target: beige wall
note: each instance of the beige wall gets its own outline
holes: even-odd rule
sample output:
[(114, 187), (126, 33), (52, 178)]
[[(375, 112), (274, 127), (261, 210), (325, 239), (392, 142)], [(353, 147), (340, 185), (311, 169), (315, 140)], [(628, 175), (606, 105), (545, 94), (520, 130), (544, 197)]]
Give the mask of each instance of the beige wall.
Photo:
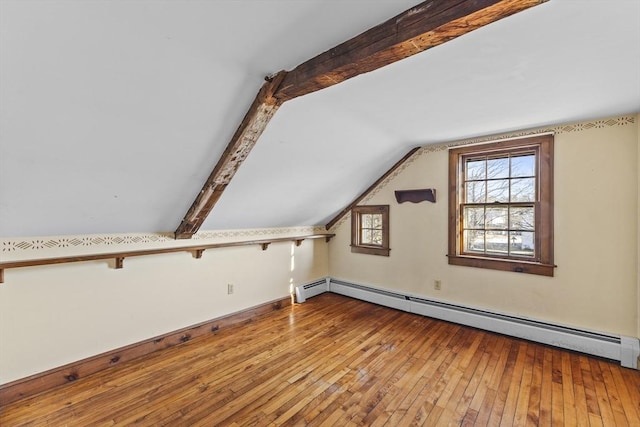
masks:
[[(447, 265), (447, 181), (448, 153), (445, 146), (426, 146), (404, 169), (382, 184), (366, 204), (390, 204), (390, 235), (391, 254), (390, 258), (350, 253), (350, 222), (347, 218), (334, 228), (337, 236), (330, 242), (330, 276), (445, 301), (594, 330), (636, 337), (640, 335), (638, 321), (638, 116), (633, 116), (553, 128), (555, 132), (555, 262), (557, 266), (554, 278)], [(437, 191), (437, 203), (396, 204), (393, 190), (435, 187)], [(442, 290), (434, 291), (433, 280), (442, 280)]]
[[(640, 195), (640, 148), (639, 115), (544, 129), (555, 131), (555, 248), (556, 276), (552, 278), (447, 265), (447, 151), (445, 146), (428, 146), (382, 184), (366, 199), (366, 203), (391, 205), (391, 257), (350, 254), (350, 222), (347, 216), (332, 231), (338, 234), (328, 245), (322, 240), (305, 240), (299, 248), (289, 243), (273, 243), (265, 252), (258, 246), (207, 250), (199, 261), (187, 252), (126, 259), (123, 270), (115, 270), (104, 261), (7, 270), (0, 291), (0, 383), (4, 383), (165, 333), (289, 295), (290, 286), (308, 282), (327, 275), (445, 301), (611, 333), (638, 337), (640, 333), (640, 279), (639, 275), (640, 221), (638, 214)], [(0, 239), (2, 261), (177, 246), (185, 243), (160, 235), (67, 236), (58, 238)], [(200, 232), (196, 244), (309, 234), (317, 230), (309, 228)], [(395, 189), (437, 188), (437, 203), (397, 204), (392, 193)], [(442, 291), (433, 290), (433, 280), (442, 280)], [(235, 284), (235, 294), (227, 295), (227, 283)]]
[[(0, 285), (0, 383), (4, 383), (217, 317), (288, 296), (292, 285), (303, 283), (327, 276), (327, 245), (323, 239), (304, 240), (299, 247), (289, 242), (271, 244), (265, 252), (259, 245), (206, 250), (201, 259), (196, 259), (188, 252), (130, 258), (125, 259), (123, 269), (117, 270), (102, 261), (6, 270), (4, 284)], [(12, 249), (0, 253), (2, 260), (68, 255), (72, 252), (91, 253), (109, 252), (186, 244), (168, 239), (162, 242), (135, 244), (130, 237), (119, 244), (65, 246), (61, 239), (3, 240), (3, 249)], [(309, 234), (314, 230), (247, 230), (236, 233), (223, 232), (217, 237), (199, 240), (191, 244), (236, 240), (248, 240), (299, 234)], [(99, 241), (106, 236), (76, 236), (80, 239)], [(235, 284), (235, 294), (227, 295), (227, 283)], [(58, 245), (51, 249), (43, 244), (51, 241)], [(36, 244), (30, 248), (20, 249), (27, 244)]]

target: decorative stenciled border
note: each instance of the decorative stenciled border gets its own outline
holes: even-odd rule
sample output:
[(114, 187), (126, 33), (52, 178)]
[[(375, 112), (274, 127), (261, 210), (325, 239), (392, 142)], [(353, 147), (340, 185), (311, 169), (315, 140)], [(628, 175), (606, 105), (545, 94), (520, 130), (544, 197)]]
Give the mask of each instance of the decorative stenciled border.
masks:
[(327, 231), (322, 226), (307, 226), (305, 227), (273, 228), (255, 229), (223, 230), (200, 231), (193, 236), (193, 239), (223, 239), (245, 237), (254, 237), (279, 235), (306, 234), (323, 233)]
[[(521, 131), (473, 138), (444, 143), (432, 144), (424, 146), (406, 161), (363, 198), (362, 203), (364, 204), (368, 202), (381, 190), (385, 187), (398, 176), (418, 158), (423, 155), (440, 151), (459, 146), (474, 144), (546, 133), (552, 133), (556, 135), (611, 127), (631, 125), (636, 123), (636, 116), (630, 115), (616, 117), (575, 123), (565, 124), (547, 127), (535, 128)], [(333, 232), (339, 227), (348, 219), (350, 219), (350, 212), (341, 218), (329, 231)]]
[[(63, 237), (25, 239), (14, 240), (10, 239), (2, 239), (2, 252), (31, 251), (65, 248), (112, 248), (113, 246), (151, 244), (171, 242), (175, 244), (175, 240), (172, 233), (149, 233), (149, 234), (113, 235), (94, 235)], [(192, 236), (193, 241), (251, 238), (271, 236), (283, 236), (299, 234), (312, 234), (325, 232), (324, 227), (306, 226), (308, 227), (274, 228), (200, 231)]]
[(96, 236), (42, 239), (6, 241), (2, 241), (2, 252), (9, 252), (19, 250), (33, 250), (76, 247), (103, 246), (108, 246), (124, 244), (124, 245), (138, 243), (161, 242), (171, 240), (170, 235), (158, 234), (150, 234), (146, 235), (132, 235)]

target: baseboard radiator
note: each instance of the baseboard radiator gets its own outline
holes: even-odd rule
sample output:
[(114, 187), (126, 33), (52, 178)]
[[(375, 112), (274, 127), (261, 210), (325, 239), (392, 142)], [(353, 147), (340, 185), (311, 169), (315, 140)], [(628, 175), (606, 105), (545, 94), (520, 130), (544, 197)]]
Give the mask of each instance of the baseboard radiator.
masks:
[(307, 299), (325, 292), (329, 292), (330, 278), (318, 280), (307, 284), (297, 286), (295, 289), (295, 294), (296, 302), (301, 303), (305, 302)]
[(296, 300), (300, 303), (307, 299), (325, 292), (331, 292), (388, 307), (404, 311), (511, 336), (597, 356), (620, 361), (622, 366), (638, 369), (638, 358), (640, 354), (640, 341), (636, 338), (612, 335), (562, 326), (535, 320), (491, 312), (475, 308), (447, 303), (440, 301), (421, 298), (375, 287), (331, 278), (296, 287)]

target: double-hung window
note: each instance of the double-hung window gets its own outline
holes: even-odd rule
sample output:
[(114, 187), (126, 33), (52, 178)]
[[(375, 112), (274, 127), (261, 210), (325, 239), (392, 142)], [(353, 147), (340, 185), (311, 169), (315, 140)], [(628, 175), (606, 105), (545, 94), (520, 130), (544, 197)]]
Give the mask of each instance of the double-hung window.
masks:
[(553, 276), (553, 164), (552, 160), (553, 144), (552, 134), (481, 145), (467, 146), (450, 150), (449, 239), (449, 264), (520, 272)]

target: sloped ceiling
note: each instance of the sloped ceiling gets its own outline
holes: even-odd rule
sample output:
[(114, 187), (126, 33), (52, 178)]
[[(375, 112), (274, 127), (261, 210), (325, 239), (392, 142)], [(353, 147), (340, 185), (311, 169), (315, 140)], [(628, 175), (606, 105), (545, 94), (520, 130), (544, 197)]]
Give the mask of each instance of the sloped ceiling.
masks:
[[(296, 65), (419, 3), (415, 0), (365, 0), (123, 1), (0, 0), (0, 237), (16, 237), (76, 234), (174, 231), (223, 151), (261, 85), (264, 76)], [(327, 89), (287, 102), (282, 106), (204, 224), (201, 229), (245, 228), (325, 224), (412, 147), (493, 133), (640, 111), (640, 3), (636, 0), (552, 0), (410, 58)]]

